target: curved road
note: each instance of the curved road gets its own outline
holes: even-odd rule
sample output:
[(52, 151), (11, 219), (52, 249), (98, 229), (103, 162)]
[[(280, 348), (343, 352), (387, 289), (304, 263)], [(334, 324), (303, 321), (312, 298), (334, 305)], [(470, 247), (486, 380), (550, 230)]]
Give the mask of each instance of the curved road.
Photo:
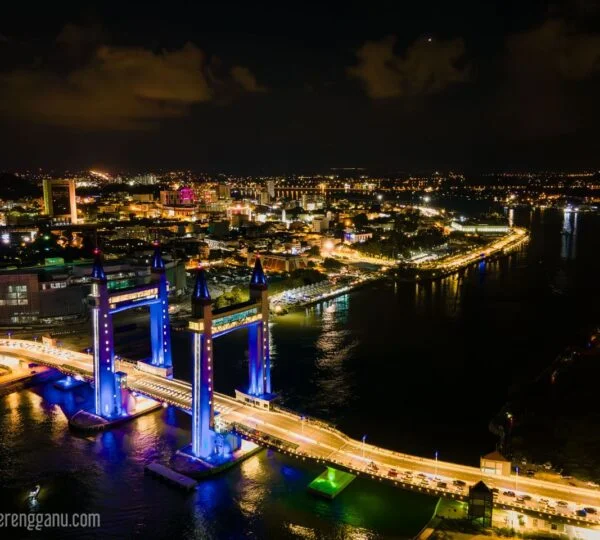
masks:
[[(386, 479), (401, 487), (447, 497), (464, 499), (467, 494), (467, 487), (481, 480), (500, 491), (495, 498), (496, 505), (539, 515), (543, 517), (554, 516), (574, 524), (593, 526), (600, 525), (600, 514), (588, 513), (587, 517), (576, 516), (576, 510), (586, 507), (600, 508), (600, 490), (569, 486), (560, 483), (515, 476), (485, 475), (477, 468), (400, 453), (362, 443), (323, 423), (307, 420), (293, 413), (276, 409), (266, 410), (247, 405), (225, 395), (214, 393), (215, 407), (218, 421), (241, 426), (244, 431), (255, 434), (257, 441), (268, 436), (289, 443), (290, 452), (301, 457), (317, 460), (355, 472)], [(23, 358), (68, 372), (93, 377), (93, 360), (91, 355), (54, 347), (31, 341), (11, 339), (0, 339), (0, 353)], [(129, 389), (191, 413), (192, 391), (190, 383), (175, 379), (168, 379), (141, 371), (129, 362), (116, 361), (116, 369), (127, 372)], [(505, 491), (514, 493), (518, 496), (530, 496), (531, 500), (518, 502), (513, 495), (503, 495)], [(465, 485), (454, 485), (455, 480)]]

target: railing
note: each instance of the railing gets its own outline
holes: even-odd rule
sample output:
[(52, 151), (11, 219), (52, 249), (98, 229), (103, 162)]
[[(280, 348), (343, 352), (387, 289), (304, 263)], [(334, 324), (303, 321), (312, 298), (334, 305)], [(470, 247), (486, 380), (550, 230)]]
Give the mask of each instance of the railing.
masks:
[[(303, 459), (307, 458), (341, 467), (357, 474), (366, 474), (372, 477), (388, 481), (406, 488), (447, 497), (464, 499), (465, 495), (455, 488), (449, 489), (420, 485), (407, 479), (394, 478), (382, 473), (389, 470), (391, 465), (379, 462), (379, 470), (370, 469), (368, 465), (360, 469), (350, 461), (336, 456), (347, 444), (354, 448), (361, 448), (366, 452), (382, 456), (388, 456), (437, 469), (442, 476), (447, 476), (447, 471), (454, 471), (473, 476), (486, 477), (487, 481), (514, 482), (516, 477), (508, 475), (484, 475), (480, 469), (462, 465), (409, 455), (361, 443), (347, 436), (328, 423), (317, 419), (307, 419), (310, 425), (334, 434), (344, 444), (330, 452), (326, 457), (299, 450), (300, 445), (239, 423), (230, 423), (233, 429), (246, 437)], [(25, 340), (7, 339), (0, 339), (0, 347), (30, 355), (41, 364), (49, 364), (60, 369), (82, 374), (88, 378), (91, 372), (68, 363), (69, 359), (89, 362), (91, 367), (91, 356)], [(495, 501), (495, 506), (515, 509), (563, 519), (571, 522), (589, 525), (600, 523), (600, 519), (592, 516), (574, 516), (555, 508), (537, 508), (514, 501)], [(519, 478), (520, 488), (528, 487), (552, 490), (562, 490), (569, 494), (568, 500), (573, 501), (573, 495), (600, 500), (600, 491), (568, 486), (557, 483), (538, 479)], [(267, 414), (280, 415), (293, 418), (300, 422), (300, 415), (279, 406)], [(34, 355), (40, 353), (59, 356), (63, 363), (40, 359)], [(167, 399), (165, 401), (180, 407), (182, 399)], [(218, 395), (232, 402), (240, 404), (231, 397)], [(141, 393), (149, 394), (148, 389), (140, 389)], [(368, 457), (364, 462), (369, 463)], [(325, 448), (331, 447), (320, 445)]]
[(298, 412), (283, 406), (279, 405), (273, 405), (272, 410), (276, 411), (291, 417), (295, 419), (303, 418), (306, 423), (320, 427), (324, 429), (335, 430), (335, 425), (327, 421), (319, 419), (318, 418), (306, 415), (302, 415), (300, 416)]

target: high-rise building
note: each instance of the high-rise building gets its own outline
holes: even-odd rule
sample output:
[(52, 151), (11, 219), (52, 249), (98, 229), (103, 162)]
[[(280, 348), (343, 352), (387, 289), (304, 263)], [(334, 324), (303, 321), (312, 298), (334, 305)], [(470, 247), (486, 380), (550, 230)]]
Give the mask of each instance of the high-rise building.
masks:
[(273, 180), (268, 180), (266, 183), (267, 187), (267, 191), (271, 199), (275, 199), (275, 181)]
[(261, 205), (268, 205), (270, 200), (270, 196), (268, 191), (266, 190), (262, 190), (259, 194), (259, 201)]
[(227, 199), (231, 198), (231, 189), (229, 185), (225, 184), (219, 184), (218, 187), (218, 198), (221, 199)]
[(197, 190), (197, 199), (201, 202), (199, 203), (210, 204), (218, 201), (217, 190), (213, 189), (205, 189)]
[(313, 232), (322, 233), (326, 232), (329, 228), (329, 219), (325, 216), (314, 216), (312, 223), (312, 228)]
[(43, 189), (45, 213), (54, 220), (68, 222), (75, 224), (77, 223), (77, 215), (75, 185), (75, 180), (71, 179), (43, 179)]

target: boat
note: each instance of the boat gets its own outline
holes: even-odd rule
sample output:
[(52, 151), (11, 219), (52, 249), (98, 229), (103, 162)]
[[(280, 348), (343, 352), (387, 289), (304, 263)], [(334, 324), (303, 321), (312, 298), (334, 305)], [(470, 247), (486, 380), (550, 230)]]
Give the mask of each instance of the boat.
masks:
[(40, 485), (37, 485), (31, 489), (28, 494), (28, 498), (31, 499), (36, 499), (40, 491)]

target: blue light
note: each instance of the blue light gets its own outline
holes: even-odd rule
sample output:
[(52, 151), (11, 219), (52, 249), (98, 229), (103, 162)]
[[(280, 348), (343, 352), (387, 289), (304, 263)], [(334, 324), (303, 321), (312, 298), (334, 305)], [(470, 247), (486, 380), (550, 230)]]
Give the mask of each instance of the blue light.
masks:
[(206, 280), (205, 270), (203, 268), (199, 268), (197, 272), (196, 277), (195, 284), (192, 296), (192, 302), (194, 299), (199, 300), (210, 300), (210, 295), (208, 287)]
[(267, 284), (266, 278), (259, 257), (257, 256), (255, 261), (255, 265), (253, 271), (250, 282), (250, 286), (266, 286)]

